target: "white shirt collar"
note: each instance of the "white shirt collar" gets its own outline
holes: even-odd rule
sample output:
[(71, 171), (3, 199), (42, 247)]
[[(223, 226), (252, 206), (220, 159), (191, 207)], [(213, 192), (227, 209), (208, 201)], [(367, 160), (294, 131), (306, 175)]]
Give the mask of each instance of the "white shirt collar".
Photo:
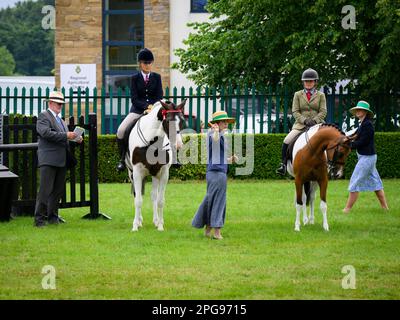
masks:
[(54, 111), (49, 108), (48, 110), (50, 111), (55, 118), (58, 117), (61, 119), (61, 113), (60, 113), (57, 115)]
[[(146, 77), (146, 75), (142, 70), (141, 73), (143, 77), (144, 80)], [(151, 72), (147, 75), (150, 77)]]

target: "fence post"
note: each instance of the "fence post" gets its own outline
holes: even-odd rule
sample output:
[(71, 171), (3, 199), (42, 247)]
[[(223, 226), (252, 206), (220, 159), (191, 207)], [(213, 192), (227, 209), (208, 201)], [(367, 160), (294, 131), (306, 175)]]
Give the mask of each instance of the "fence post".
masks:
[(199, 85), (196, 90), (197, 102), (197, 113), (196, 124), (197, 132), (200, 133), (201, 131), (201, 124), (200, 120), (201, 116), (201, 88)]
[(89, 113), (89, 156), (90, 170), (89, 174), (90, 180), (89, 182), (90, 186), (90, 199), (91, 197), (90, 206), (90, 213), (86, 214), (82, 219), (96, 219), (100, 217), (107, 219), (112, 219), (106, 215), (99, 212), (99, 203), (98, 180), (98, 161), (97, 138), (97, 116), (93, 113)]
[(239, 130), (240, 126), (240, 116), (241, 108), (240, 101), (241, 103), (240, 97), (241, 91), (239, 83), (236, 88), (236, 129)]
[(280, 88), (279, 84), (277, 84), (276, 87), (276, 111), (275, 128), (275, 133), (280, 133), (280, 114), (281, 102), (281, 98), (280, 93), (281, 95)]
[(244, 128), (244, 133), (247, 133), (248, 123), (248, 101), (249, 91), (248, 86), (249, 85), (245, 84), (244, 93)]
[(264, 132), (263, 128), (264, 126), (264, 105), (265, 93), (264, 88), (261, 88), (260, 93), (259, 102), (260, 100), (260, 133), (263, 134)]
[(122, 103), (122, 91), (121, 87), (118, 87), (117, 94), (117, 123), (116, 127), (118, 128), (121, 122)]
[(193, 111), (193, 89), (191, 86), (189, 89), (189, 124), (188, 122), (189, 128), (193, 129)]
[(251, 90), (252, 100), (252, 126), (253, 132), (255, 135), (256, 131), (256, 123), (255, 119), (256, 109), (256, 98), (255, 85), (253, 82)]

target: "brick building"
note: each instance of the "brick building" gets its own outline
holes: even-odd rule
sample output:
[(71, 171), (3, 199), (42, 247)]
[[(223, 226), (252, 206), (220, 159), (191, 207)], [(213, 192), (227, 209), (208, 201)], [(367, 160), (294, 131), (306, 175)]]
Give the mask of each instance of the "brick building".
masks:
[(204, 10), (207, 0), (56, 0), (55, 71), (56, 85), (60, 87), (60, 64), (96, 64), (96, 80), (98, 88), (110, 86), (114, 88), (128, 85), (130, 77), (138, 66), (136, 59), (138, 51), (144, 47), (150, 48), (155, 56), (154, 71), (162, 74), (163, 86), (185, 86), (190, 84), (185, 77), (177, 71), (170, 69), (171, 62), (176, 61), (172, 51), (180, 46), (183, 40), (188, 34), (187, 22), (198, 21), (208, 17)]

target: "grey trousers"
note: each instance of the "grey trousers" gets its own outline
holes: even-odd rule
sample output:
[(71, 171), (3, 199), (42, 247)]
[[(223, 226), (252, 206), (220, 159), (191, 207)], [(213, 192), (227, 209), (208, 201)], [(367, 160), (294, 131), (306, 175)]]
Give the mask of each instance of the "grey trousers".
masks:
[(133, 112), (129, 113), (121, 123), (117, 131), (117, 138), (119, 139), (123, 139), (127, 128), (134, 120), (138, 119), (141, 115), (142, 114), (132, 113)]
[(66, 168), (64, 167), (44, 166), (40, 166), (40, 184), (39, 191), (37, 195), (35, 210), (35, 214), (34, 218), (36, 223), (40, 223), (45, 221), (46, 219), (51, 220), (58, 220), (58, 211), (59, 203), (64, 191), (65, 184)]

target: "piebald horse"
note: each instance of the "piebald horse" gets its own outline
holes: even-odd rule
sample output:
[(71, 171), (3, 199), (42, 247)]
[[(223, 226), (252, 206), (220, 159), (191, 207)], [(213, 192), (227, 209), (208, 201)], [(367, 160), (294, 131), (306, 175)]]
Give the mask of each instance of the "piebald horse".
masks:
[(169, 171), (172, 161), (172, 152), (171, 147), (178, 151), (182, 146), (182, 138), (180, 132), (184, 128), (185, 121), (183, 113), (186, 100), (177, 106), (172, 103), (166, 103), (162, 101), (155, 103), (150, 113), (139, 118), (129, 135), (129, 151), (126, 156), (125, 161), (127, 167), (130, 180), (134, 191), (135, 215), (133, 222), (132, 231), (137, 231), (143, 224), (142, 209), (143, 196), (145, 177), (151, 174), (152, 178), (152, 186), (151, 197), (153, 205), (153, 223), (159, 231), (164, 231), (164, 219), (163, 214), (165, 189), (169, 178)]
[[(344, 164), (351, 150), (350, 145), (351, 141), (355, 139), (355, 136), (348, 136), (334, 125), (326, 124), (317, 124), (305, 132), (300, 135), (294, 145), (292, 159), (288, 160), (287, 167), (289, 174), (295, 178), (296, 194), (296, 212), (295, 231), (300, 231), (300, 215), (303, 210), (303, 224), (314, 224), (314, 203), (317, 186), (320, 188), (320, 208), (323, 218), (323, 226), (324, 230), (329, 231), (329, 227), (327, 217), (327, 203), (326, 198), (328, 182), (328, 176), (333, 179), (339, 178), (343, 176)], [(307, 217), (307, 203), (310, 207), (310, 215)]]

